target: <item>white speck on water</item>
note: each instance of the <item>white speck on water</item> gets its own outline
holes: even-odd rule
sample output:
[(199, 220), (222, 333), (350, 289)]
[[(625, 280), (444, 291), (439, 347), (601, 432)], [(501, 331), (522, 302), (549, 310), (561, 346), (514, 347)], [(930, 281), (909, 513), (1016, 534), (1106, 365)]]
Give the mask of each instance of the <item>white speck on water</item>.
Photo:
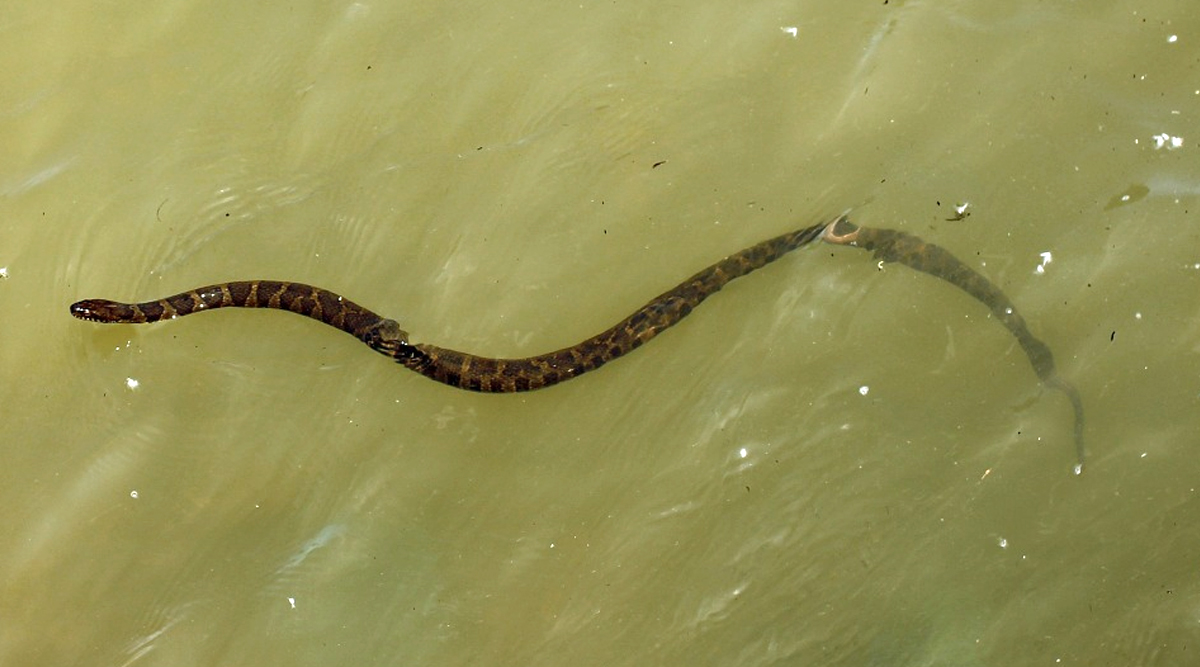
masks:
[(864, 385), (859, 387), (858, 392), (863, 396), (867, 396), (870, 390), (868, 385)]
[(288, 597), (287, 600), (289, 603), (291, 609), (295, 609), (296, 607), (295, 597)]
[(1007, 548), (1008, 544), (1006, 539), (1002, 537), (1001, 536), (998, 540), (998, 544), (1003, 550), (1003, 548)]
[(137, 499), (139, 496), (138, 491), (135, 489), (130, 492), (130, 497), (133, 499)]
[(780, 30), (794, 39), (798, 37), (798, 26), (782, 26)]
[(748, 451), (745, 447), (739, 449), (739, 457), (743, 459), (745, 459), (748, 455)]
[(7, 279), (9, 276), (7, 265), (3, 267), (0, 267), (0, 279)]
[(1140, 320), (1142, 319), (1142, 315), (1140, 312), (1136, 312), (1134, 316), (1136, 320)]
[(1167, 41), (1169, 43), (1176, 43), (1178, 40), (1178, 36), (1174, 34), (1168, 36)]
[(138, 389), (140, 385), (140, 381), (130, 377), (126, 379), (125, 384), (129, 390), (134, 390)]
[(1053, 261), (1052, 254), (1050, 251), (1040, 252), (1039, 255), (1042, 261), (1035, 269), (1035, 274), (1041, 275), (1045, 273), (1045, 267)]
[(1156, 149), (1161, 149), (1165, 147), (1169, 150), (1173, 150), (1182, 147), (1183, 143), (1183, 137), (1173, 136), (1166, 133), (1162, 133), (1152, 136)]

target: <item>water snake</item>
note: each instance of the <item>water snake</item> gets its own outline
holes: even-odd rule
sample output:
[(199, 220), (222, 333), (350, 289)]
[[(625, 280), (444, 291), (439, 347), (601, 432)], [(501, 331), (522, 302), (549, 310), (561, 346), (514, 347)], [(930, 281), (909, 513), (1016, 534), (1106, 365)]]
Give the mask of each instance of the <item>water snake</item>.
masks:
[(747, 274), (816, 239), (873, 251), (877, 259), (899, 262), (952, 283), (984, 303), (1016, 337), (1039, 378), (1048, 387), (1065, 392), (1075, 409), (1075, 431), (1079, 473), (1083, 462), (1083, 407), (1076, 389), (1057, 374), (1049, 348), (1031, 334), (1010, 300), (992, 283), (941, 248), (899, 231), (857, 227), (843, 215), (828, 223), (810, 226), (763, 241), (717, 262), (656, 297), (614, 326), (577, 344), (556, 351), (530, 357), (507, 359), (485, 357), (423, 343), (412, 343), (398, 323), (330, 291), (302, 283), (267, 280), (236, 281), (205, 286), (153, 301), (128, 303), (92, 298), (71, 304), (70, 313), (80, 319), (105, 323), (150, 323), (212, 309), (228, 307), (280, 309), (302, 314), (349, 333), (380, 353), (425, 376), (451, 386), (479, 392), (521, 392), (552, 386), (597, 368), (636, 349), (688, 315), (697, 306), (732, 280)]

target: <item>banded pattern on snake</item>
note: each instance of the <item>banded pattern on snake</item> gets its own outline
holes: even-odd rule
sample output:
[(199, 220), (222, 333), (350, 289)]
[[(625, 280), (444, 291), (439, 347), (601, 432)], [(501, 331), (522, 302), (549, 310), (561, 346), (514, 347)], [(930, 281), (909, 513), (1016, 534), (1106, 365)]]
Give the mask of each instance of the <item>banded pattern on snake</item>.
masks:
[(899, 262), (953, 284), (985, 304), (1018, 341), (1044, 386), (1066, 393), (1075, 411), (1076, 472), (1081, 472), (1083, 461), (1083, 409), (1078, 390), (1057, 373), (1051, 352), (1044, 343), (1032, 335), (1011, 301), (999, 288), (944, 249), (901, 231), (857, 227), (843, 215), (828, 223), (811, 226), (763, 241), (717, 262), (656, 297), (614, 326), (577, 344), (556, 351), (529, 357), (509, 359), (485, 357), (423, 343), (411, 343), (399, 324), (328, 290), (300, 283), (265, 280), (227, 282), (202, 287), (153, 301), (132, 304), (93, 298), (71, 304), (70, 313), (80, 319), (105, 323), (150, 323), (223, 307), (268, 308), (294, 312), (317, 320), (351, 334), (376, 351), (431, 379), (462, 389), (484, 392), (521, 392), (552, 386), (597, 368), (636, 349), (687, 316), (697, 305), (729, 283), (819, 238), (832, 244), (855, 246), (873, 252), (876, 259)]

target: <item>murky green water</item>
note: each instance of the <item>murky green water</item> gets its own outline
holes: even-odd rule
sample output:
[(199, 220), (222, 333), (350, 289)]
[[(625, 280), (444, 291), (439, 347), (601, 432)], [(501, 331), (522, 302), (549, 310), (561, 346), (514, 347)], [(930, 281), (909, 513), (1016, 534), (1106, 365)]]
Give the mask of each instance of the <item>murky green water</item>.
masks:
[[(1186, 664), (1200, 637), (1195, 445), (1200, 431), (1200, 171), (1192, 129), (1200, 106), (1200, 18), (1188, 3), (726, 2), (660, 7), (636, 3), (166, 3), (155, 7), (14, 2), (0, 10), (0, 255), (5, 419), (0, 426), (0, 663), (27, 665), (811, 665)], [(1039, 387), (1020, 348), (977, 302), (940, 282), (847, 248), (811, 247), (732, 285), (645, 349), (580, 380), (532, 395), (480, 396), (445, 388), (395, 366), (341, 333), (283, 313), (225, 311), (150, 327), (103, 327), (70, 319), (66, 305), (82, 297), (151, 298), (221, 279), (276, 278), (323, 284), (400, 321), (415, 339), (492, 355), (529, 355), (580, 341), (710, 262), (759, 240), (849, 209), (865, 225), (902, 228), (950, 249), (1005, 289), (1084, 395), (1091, 465), (1075, 478), (1069, 404)]]

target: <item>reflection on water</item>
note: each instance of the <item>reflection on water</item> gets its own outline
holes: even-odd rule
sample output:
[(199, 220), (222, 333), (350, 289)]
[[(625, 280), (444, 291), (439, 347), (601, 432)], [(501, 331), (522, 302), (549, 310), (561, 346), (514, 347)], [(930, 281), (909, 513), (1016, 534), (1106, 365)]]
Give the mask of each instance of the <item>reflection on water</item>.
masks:
[[(1185, 664), (1196, 618), (1194, 506), (1199, 243), (1184, 222), (1197, 208), (1191, 118), (1195, 30), (1181, 2), (1090, 7), (965, 3), (622, 5), (269, 5), (203, 12), (186, 3), (124, 14), (80, 3), (49, 14), (16, 5), (2, 19), (4, 76), (0, 302), (5, 318), (4, 531), (0, 531), (0, 664), (335, 664)], [(927, 279), (828, 248), (808, 248), (729, 286), (677, 327), (618, 363), (557, 389), (520, 396), (475, 396), (415, 377), (335, 331), (282, 313), (219, 312), (144, 329), (85, 327), (65, 307), (86, 295), (144, 298), (224, 279), (283, 278), (325, 285), (396, 319), (416, 338), (492, 356), (534, 354), (582, 340), (723, 254), (849, 208), (864, 225), (901, 228), (947, 248), (1007, 292), (1083, 394), (1094, 434), (1091, 469), (1079, 478), (1067, 474), (1061, 405), (1041, 399), (1021, 350), (967, 296)], [(948, 221), (947, 206), (968, 200), (972, 215)], [(1053, 270), (1033, 275), (1041, 252), (1053, 252)], [(1154, 147), (1162, 133), (1183, 145)]]

